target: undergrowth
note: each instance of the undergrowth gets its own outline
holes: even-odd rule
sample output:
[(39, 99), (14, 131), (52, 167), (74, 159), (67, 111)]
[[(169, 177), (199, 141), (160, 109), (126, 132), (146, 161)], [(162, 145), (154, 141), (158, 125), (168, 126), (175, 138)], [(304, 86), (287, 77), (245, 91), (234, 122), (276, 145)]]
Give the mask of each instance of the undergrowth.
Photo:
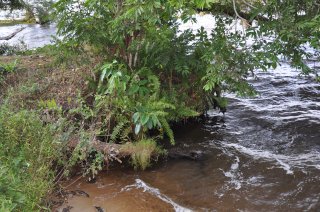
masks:
[(21, 110), (17, 112), (10, 110), (6, 105), (0, 107), (0, 185), (0, 211), (39, 211), (45, 209), (43, 199), (52, 189), (55, 172), (52, 169), (53, 162), (59, 157), (60, 143), (55, 141), (55, 133), (50, 125), (44, 125), (38, 114), (34, 112), (26, 110)]
[(9, 63), (0, 63), (0, 85), (1, 83), (4, 79), (4, 78), (7, 74), (12, 73), (16, 70), (17, 66), (17, 60), (14, 61)]

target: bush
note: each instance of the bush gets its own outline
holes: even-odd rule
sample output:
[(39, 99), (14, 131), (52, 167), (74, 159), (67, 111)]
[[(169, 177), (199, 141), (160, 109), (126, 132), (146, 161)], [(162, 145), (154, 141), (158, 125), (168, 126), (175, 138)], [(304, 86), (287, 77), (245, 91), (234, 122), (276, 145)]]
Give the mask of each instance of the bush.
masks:
[(3, 105), (0, 109), (0, 197), (0, 211), (29, 211), (40, 210), (42, 198), (49, 192), (53, 184), (54, 174), (51, 170), (53, 161), (58, 157), (57, 147), (59, 144), (54, 141), (54, 136), (53, 132), (49, 126), (44, 126), (36, 113), (24, 110), (15, 113), (11, 111)]
[(37, 16), (38, 20), (36, 21), (40, 24), (45, 24), (51, 21), (50, 13), (48, 12), (47, 8), (44, 8), (40, 6), (38, 6), (37, 8), (36, 6)]
[(14, 55), (14, 54), (22, 52), (26, 50), (26, 44), (22, 42), (20, 43), (15, 45), (11, 45), (7, 43), (0, 43), (0, 55)]

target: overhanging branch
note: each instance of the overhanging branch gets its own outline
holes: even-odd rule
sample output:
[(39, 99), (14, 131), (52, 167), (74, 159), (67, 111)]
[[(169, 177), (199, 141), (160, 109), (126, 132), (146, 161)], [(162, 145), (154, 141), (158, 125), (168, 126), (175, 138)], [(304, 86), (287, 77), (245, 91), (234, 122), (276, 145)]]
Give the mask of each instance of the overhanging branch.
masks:
[(218, 14), (226, 15), (231, 17), (235, 17), (235, 16), (241, 19), (245, 19), (246, 20), (251, 24), (253, 20), (261, 21), (264, 22), (268, 22), (269, 20), (268, 18), (261, 15), (255, 15), (249, 11), (247, 12), (241, 11), (240, 8), (234, 7), (236, 5), (229, 5), (213, 4), (210, 9), (203, 8), (205, 9), (197, 8), (196, 11), (199, 12), (203, 12), (210, 13), (213, 15), (220, 15)]

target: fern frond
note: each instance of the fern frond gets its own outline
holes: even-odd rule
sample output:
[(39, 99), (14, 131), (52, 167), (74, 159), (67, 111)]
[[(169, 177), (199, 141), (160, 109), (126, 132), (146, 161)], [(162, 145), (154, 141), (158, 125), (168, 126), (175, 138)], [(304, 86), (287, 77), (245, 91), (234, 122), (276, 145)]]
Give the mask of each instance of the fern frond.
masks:
[(120, 137), (121, 142), (123, 143), (129, 140), (130, 139), (129, 134), (132, 133), (132, 128), (129, 124), (127, 127), (123, 129), (121, 134)]
[(114, 127), (110, 137), (110, 142), (114, 143), (115, 142), (117, 138), (121, 137), (121, 132), (125, 126), (128, 122), (129, 121), (122, 121), (124, 122), (120, 122)]
[(185, 118), (199, 116), (199, 113), (196, 111), (186, 106), (179, 106), (178, 108), (177, 106), (176, 112), (176, 116), (179, 120), (181, 118)]
[(152, 83), (149, 84), (153, 87), (154, 90), (154, 93), (159, 93), (160, 89), (161, 83), (159, 79), (156, 75), (151, 75), (149, 76), (148, 77), (148, 81)]
[(174, 135), (172, 129), (171, 129), (169, 124), (165, 118), (159, 118), (159, 120), (161, 124), (163, 130), (169, 138), (171, 144), (174, 145), (175, 145)]
[(160, 100), (156, 101), (155, 101), (151, 103), (151, 107), (155, 110), (159, 110), (170, 109), (174, 110), (175, 108), (175, 106), (173, 104), (169, 103), (163, 99)]

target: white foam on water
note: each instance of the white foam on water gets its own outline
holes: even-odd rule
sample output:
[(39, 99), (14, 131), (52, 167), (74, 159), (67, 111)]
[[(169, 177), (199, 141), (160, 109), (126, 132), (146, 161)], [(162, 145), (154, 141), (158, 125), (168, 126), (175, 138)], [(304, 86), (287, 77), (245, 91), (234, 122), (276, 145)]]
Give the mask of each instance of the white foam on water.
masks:
[(238, 174), (239, 169), (239, 165), (240, 161), (239, 157), (236, 156), (235, 162), (231, 165), (230, 170), (226, 172), (223, 172), (225, 176), (231, 179), (230, 184), (234, 185), (234, 187), (237, 191), (238, 190), (241, 188), (241, 177), (239, 173)]
[(235, 143), (230, 143), (232, 144), (224, 144), (225, 146), (234, 148), (238, 151), (245, 154), (249, 155), (257, 159), (265, 159), (271, 161), (276, 161), (279, 166), (284, 170), (285, 170), (287, 174), (294, 174), (293, 167), (301, 168), (308, 167), (313, 167), (317, 169), (320, 169), (320, 153), (315, 151), (316, 152), (311, 152), (307, 153), (290, 155), (275, 154), (269, 151), (265, 150), (259, 150), (245, 147)]
[(294, 173), (291, 169), (290, 165), (284, 162), (278, 158), (275, 158), (275, 159), (278, 163), (279, 164), (280, 164), (282, 168), (286, 171), (287, 174), (294, 174)]
[(176, 212), (191, 212), (192, 210), (179, 205), (179, 204), (176, 203), (170, 198), (160, 192), (159, 189), (148, 186), (145, 182), (140, 179), (135, 179), (135, 183), (131, 185), (126, 186), (123, 188), (122, 188), (120, 192), (132, 190), (130, 189), (134, 188), (139, 189), (143, 189), (143, 192), (147, 192), (157, 197), (163, 201), (167, 203), (171, 204)]
[(264, 150), (251, 149), (237, 144), (231, 143), (233, 144), (223, 144), (228, 147), (232, 147), (236, 149), (241, 152), (259, 159), (261, 158), (273, 160), (276, 160), (280, 167), (285, 170), (287, 174), (293, 174), (293, 172), (291, 169), (290, 165), (286, 163), (279, 158), (279, 155), (274, 154), (268, 151)]

